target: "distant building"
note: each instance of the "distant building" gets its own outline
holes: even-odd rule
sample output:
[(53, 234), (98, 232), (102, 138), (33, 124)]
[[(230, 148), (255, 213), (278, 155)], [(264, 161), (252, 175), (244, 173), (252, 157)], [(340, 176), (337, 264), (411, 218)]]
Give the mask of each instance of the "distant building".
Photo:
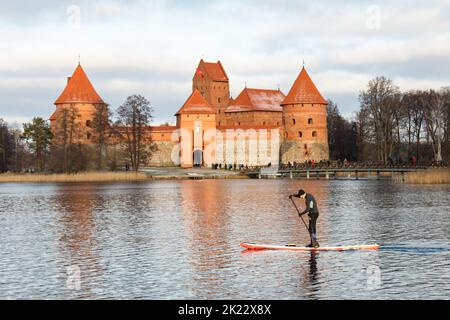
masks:
[[(63, 126), (67, 126), (67, 122), (71, 120), (72, 114), (75, 118), (73, 120), (77, 126), (73, 139), (74, 143), (88, 144), (92, 143), (92, 138), (93, 134), (91, 126), (95, 112), (97, 106), (108, 106), (99, 95), (94, 88), (80, 64), (78, 64), (72, 76), (67, 78), (67, 83), (65, 88), (55, 102), (56, 109), (50, 117), (52, 131), (56, 142), (62, 142), (61, 132), (63, 132)], [(76, 110), (76, 114), (70, 113), (71, 109)]]
[[(233, 100), (230, 95), (228, 75), (220, 61), (216, 63), (205, 62), (202, 58), (194, 74), (192, 89), (192, 93), (176, 114), (176, 126), (149, 126), (147, 132), (157, 148), (147, 166), (169, 166), (178, 165), (183, 167), (202, 166), (209, 166), (213, 164), (250, 166), (295, 162), (329, 160), (327, 133), (327, 103), (314, 84), (304, 66), (286, 97), (280, 90), (246, 88)], [(52, 130), (55, 134), (55, 141), (58, 141), (57, 130), (65, 109), (76, 108), (79, 114), (78, 121), (82, 130), (78, 142), (85, 144), (92, 144), (91, 124), (96, 105), (107, 105), (97, 93), (80, 65), (78, 65), (73, 75), (69, 78), (64, 90), (55, 102), (56, 110), (50, 117)]]

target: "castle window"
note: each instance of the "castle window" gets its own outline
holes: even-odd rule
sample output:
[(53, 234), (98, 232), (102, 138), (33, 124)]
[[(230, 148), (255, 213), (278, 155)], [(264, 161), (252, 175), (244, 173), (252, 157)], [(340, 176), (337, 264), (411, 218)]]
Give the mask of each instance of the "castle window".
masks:
[(308, 119), (308, 124), (313, 124), (313, 119), (311, 118)]
[(302, 138), (302, 133), (303, 132), (299, 131), (299, 137)]
[(267, 123), (264, 121), (263, 124), (264, 125)]
[(86, 127), (90, 127), (91, 125), (91, 120), (86, 120)]
[(293, 123), (294, 126), (296, 123), (295, 119), (292, 119)]
[(304, 149), (307, 149), (307, 144), (304, 144)]
[(317, 132), (315, 131), (312, 132), (312, 137), (317, 137)]
[(86, 135), (87, 140), (90, 140), (91, 139), (91, 135), (92, 134), (88, 133)]
[(218, 99), (218, 103), (221, 103), (221, 98), (219, 97)]

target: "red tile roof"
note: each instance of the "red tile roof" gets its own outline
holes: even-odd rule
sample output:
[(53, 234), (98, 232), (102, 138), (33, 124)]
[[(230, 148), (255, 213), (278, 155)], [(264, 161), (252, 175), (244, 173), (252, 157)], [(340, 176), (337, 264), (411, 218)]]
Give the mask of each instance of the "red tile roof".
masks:
[(186, 114), (214, 114), (216, 113), (214, 108), (207, 102), (200, 92), (196, 89), (187, 100), (182, 107), (175, 115)]
[(224, 111), (227, 112), (258, 111), (274, 111), (281, 112), (282, 110), (281, 104), (285, 98), (285, 95), (281, 91), (277, 90), (255, 89), (245, 88), (239, 95), (238, 97), (231, 102), (229, 107)]
[(91, 83), (83, 69), (79, 64), (73, 74), (69, 79), (67, 84), (65, 88), (61, 94), (53, 104), (74, 103), (105, 103), (102, 99), (98, 94)]
[(303, 67), (299, 75), (295, 81), (291, 89), (285, 99), (282, 103), (282, 105), (291, 104), (306, 103), (327, 104), (327, 102), (320, 93), (314, 84), (309, 75), (304, 67)]
[(214, 81), (222, 82), (226, 82), (230, 81), (220, 61), (216, 63), (205, 62), (202, 58), (195, 72), (194, 78), (198, 77), (202, 77), (203, 79), (206, 75)]
[(52, 121), (57, 119), (57, 111), (59, 110), (55, 110), (52, 114), (49, 119), (50, 120)]

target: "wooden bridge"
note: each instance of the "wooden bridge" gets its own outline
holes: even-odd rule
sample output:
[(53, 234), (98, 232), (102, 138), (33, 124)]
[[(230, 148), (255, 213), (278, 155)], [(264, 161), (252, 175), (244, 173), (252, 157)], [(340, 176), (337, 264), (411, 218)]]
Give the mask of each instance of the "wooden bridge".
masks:
[(357, 179), (373, 179), (390, 178), (396, 175), (401, 175), (403, 181), (404, 173), (411, 172), (427, 169), (427, 167), (349, 167), (320, 167), (316, 168), (312, 167), (294, 168), (287, 168), (267, 167), (265, 168), (259, 168), (258, 170), (247, 172), (248, 176), (252, 178), (265, 179), (277, 178), (304, 179)]

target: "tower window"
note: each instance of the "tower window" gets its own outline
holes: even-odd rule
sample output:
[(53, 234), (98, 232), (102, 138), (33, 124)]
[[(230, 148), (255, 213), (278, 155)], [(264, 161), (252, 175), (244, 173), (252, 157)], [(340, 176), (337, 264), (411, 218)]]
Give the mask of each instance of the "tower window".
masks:
[(303, 136), (301, 131), (299, 131), (299, 137), (302, 138), (302, 136)]
[(86, 120), (86, 127), (90, 127), (91, 125), (91, 120)]
[(221, 103), (221, 98), (219, 97), (218, 99), (218, 103)]
[(313, 119), (311, 118), (308, 119), (308, 124), (313, 124)]
[(295, 119), (292, 119), (293, 123), (294, 126), (296, 123)]
[(307, 149), (307, 144), (304, 144), (304, 149)]
[(312, 132), (312, 137), (317, 137), (317, 132), (315, 131)]
[(92, 134), (88, 133), (86, 135), (87, 140), (90, 140), (91, 139), (91, 135)]

